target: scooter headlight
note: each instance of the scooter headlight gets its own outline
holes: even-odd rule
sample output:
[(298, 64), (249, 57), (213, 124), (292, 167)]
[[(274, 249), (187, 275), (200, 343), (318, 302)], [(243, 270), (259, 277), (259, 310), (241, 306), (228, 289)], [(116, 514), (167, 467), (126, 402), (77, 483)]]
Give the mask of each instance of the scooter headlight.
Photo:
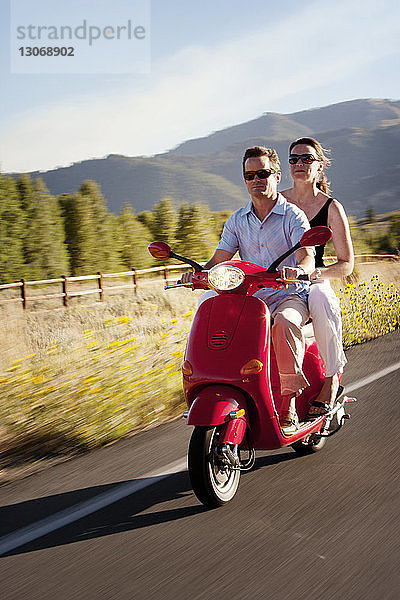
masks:
[(208, 281), (211, 287), (221, 291), (236, 289), (244, 281), (245, 275), (243, 271), (239, 268), (231, 265), (216, 265), (209, 270), (208, 277)]

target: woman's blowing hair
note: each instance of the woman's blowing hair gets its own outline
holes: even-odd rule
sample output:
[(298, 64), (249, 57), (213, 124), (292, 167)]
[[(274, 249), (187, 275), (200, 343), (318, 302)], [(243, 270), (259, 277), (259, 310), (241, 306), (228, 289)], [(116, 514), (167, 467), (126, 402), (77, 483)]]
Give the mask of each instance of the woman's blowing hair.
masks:
[(304, 145), (308, 145), (314, 148), (318, 158), (323, 164), (323, 169), (321, 173), (321, 177), (320, 181), (316, 184), (318, 188), (323, 192), (329, 195), (331, 194), (330, 183), (327, 179), (325, 172), (325, 168), (330, 166), (331, 161), (326, 154), (330, 153), (330, 150), (324, 149), (320, 143), (313, 138), (307, 137), (303, 137), (296, 140), (290, 144), (289, 153), (291, 153), (293, 148), (297, 145), (303, 144)]

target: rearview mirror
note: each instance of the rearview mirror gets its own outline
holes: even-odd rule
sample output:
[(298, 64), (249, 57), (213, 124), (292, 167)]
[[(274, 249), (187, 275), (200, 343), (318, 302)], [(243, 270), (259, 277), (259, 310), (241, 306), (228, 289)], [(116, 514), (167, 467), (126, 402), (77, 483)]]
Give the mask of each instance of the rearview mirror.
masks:
[(148, 247), (149, 252), (154, 258), (161, 259), (165, 259), (170, 257), (172, 251), (169, 245), (162, 241), (153, 241)]
[(322, 245), (330, 240), (332, 236), (332, 232), (330, 228), (325, 226), (315, 226), (309, 230), (304, 233), (300, 241), (301, 247), (313, 246), (317, 246)]

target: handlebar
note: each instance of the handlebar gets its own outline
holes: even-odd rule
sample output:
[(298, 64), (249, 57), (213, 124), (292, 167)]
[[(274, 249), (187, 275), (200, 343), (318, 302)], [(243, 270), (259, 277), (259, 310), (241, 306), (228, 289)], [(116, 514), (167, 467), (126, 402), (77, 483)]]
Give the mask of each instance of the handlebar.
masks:
[(164, 287), (165, 290), (180, 287), (192, 287), (192, 283), (190, 282), (186, 283), (182, 283), (179, 279), (176, 284), (165, 286)]
[[(192, 289), (202, 289), (204, 290), (209, 288), (208, 281), (208, 271), (194, 272), (193, 274), (194, 279), (190, 282), (183, 283), (180, 279), (175, 284), (164, 286), (164, 290), (180, 287), (186, 287)], [(301, 281), (310, 281), (309, 275), (304, 273), (299, 275), (297, 279), (281, 278), (281, 271), (278, 271), (273, 274), (269, 274), (269, 279), (272, 275), (274, 281), (277, 283), (279, 288), (285, 285)], [(248, 275), (250, 282), (253, 278), (253, 282), (249, 285), (257, 285), (258, 288), (265, 287), (274, 287), (271, 283), (264, 286), (257, 276), (262, 276), (262, 272), (256, 274), (257, 281), (254, 283), (253, 275)], [(269, 273), (265, 269), (264, 274)]]

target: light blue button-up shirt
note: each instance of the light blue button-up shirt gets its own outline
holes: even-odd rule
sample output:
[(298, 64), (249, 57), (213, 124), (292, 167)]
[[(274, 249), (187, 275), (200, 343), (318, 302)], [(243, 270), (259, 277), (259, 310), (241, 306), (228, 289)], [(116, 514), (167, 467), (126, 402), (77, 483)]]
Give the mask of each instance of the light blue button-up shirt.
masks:
[[(241, 259), (268, 268), (274, 260), (295, 245), (310, 227), (308, 220), (303, 211), (291, 204), (279, 193), (276, 204), (267, 216), (261, 222), (252, 209), (252, 201), (232, 214), (225, 224), (220, 241), (217, 248), (234, 253), (238, 251)], [(285, 296), (297, 294), (306, 302), (310, 283), (305, 282), (290, 284), (287, 289), (276, 290), (266, 287), (255, 294), (260, 297), (268, 304), (272, 313)], [(286, 266), (296, 267), (298, 263), (294, 253), (281, 263), (279, 267)]]

